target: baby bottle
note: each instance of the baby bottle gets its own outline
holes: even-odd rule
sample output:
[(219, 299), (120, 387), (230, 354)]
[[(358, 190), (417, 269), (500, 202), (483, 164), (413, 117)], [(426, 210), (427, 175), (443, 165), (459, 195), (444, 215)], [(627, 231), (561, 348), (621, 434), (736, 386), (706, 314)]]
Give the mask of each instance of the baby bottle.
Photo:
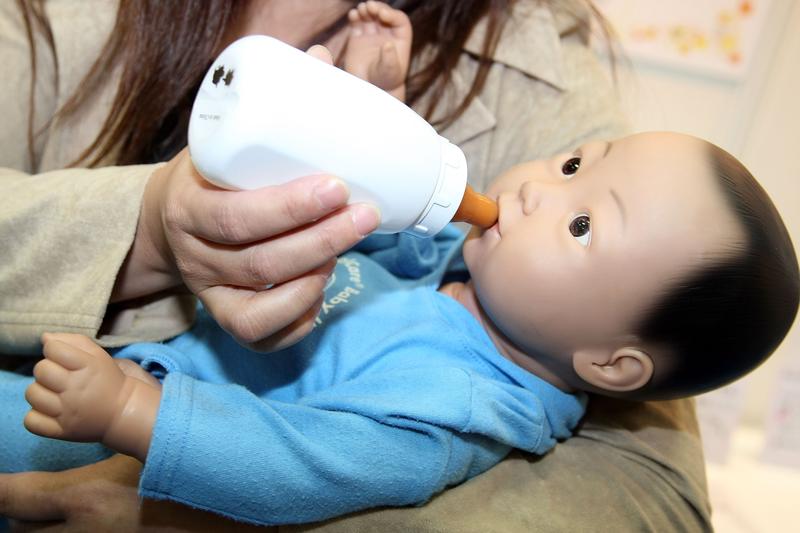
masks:
[(462, 150), (439, 135), (423, 118), (397, 99), (373, 85), (271, 37), (253, 35), (235, 41), (219, 55), (204, 78), (191, 112), (188, 136), (190, 155), (198, 171), (213, 184), (227, 189), (254, 189), (283, 182), (305, 175), (325, 173), (344, 179), (350, 190), (350, 201), (371, 203), (381, 211), (380, 233), (407, 231), (420, 236), (433, 236), (454, 218), (489, 228), (497, 220), (497, 204), (467, 187), (467, 164)]

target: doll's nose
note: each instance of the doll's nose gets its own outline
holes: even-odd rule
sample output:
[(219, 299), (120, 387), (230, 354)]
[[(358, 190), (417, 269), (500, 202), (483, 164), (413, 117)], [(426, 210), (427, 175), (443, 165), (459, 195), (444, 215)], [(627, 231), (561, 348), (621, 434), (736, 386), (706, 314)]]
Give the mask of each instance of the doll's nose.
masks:
[(538, 181), (526, 181), (520, 188), (520, 198), (522, 202), (524, 215), (529, 215), (541, 207), (543, 202), (557, 194), (556, 185)]

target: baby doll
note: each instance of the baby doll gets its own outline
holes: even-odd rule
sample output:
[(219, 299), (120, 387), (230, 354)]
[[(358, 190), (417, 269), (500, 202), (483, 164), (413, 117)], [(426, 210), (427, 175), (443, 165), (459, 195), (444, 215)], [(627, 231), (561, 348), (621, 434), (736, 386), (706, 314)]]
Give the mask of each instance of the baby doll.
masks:
[(451, 228), (430, 241), (407, 235), (371, 237), (337, 262), (315, 332), (293, 347), (268, 356), (242, 349), (203, 312), (193, 330), (164, 344), (133, 344), (115, 355), (139, 363), (121, 369), (107, 353), (85, 337), (65, 333), (44, 336), (44, 355), (26, 395), (33, 408), (24, 423), (33, 433), (61, 439), (96, 441), (145, 461), (140, 490), (145, 497), (168, 498), (257, 523), (308, 522), (373, 506), (420, 504), (444, 488), (485, 471), (515, 447), (541, 455), (570, 433), (583, 414), (587, 392), (633, 399), (659, 399), (695, 394), (726, 384), (753, 369), (774, 350), (792, 323), (798, 304), (798, 266), (788, 234), (767, 195), (735, 158), (700, 139), (673, 133), (644, 133), (609, 142), (591, 142), (566, 155), (517, 165), (495, 179), (487, 192), (500, 205), (497, 225), (463, 237)]
[[(299, 344), (273, 355), (255, 354), (239, 346), (202, 311), (193, 330), (166, 343), (131, 345), (112, 357), (84, 336), (52, 333), (43, 337), (45, 356), (25, 394), (32, 407), (24, 422), (32, 432), (55, 438), (99, 442), (145, 461), (140, 490), (147, 497), (168, 498), (256, 523), (309, 522), (377, 505), (406, 505), (424, 502), (439, 490), (485, 471), (516, 447), (539, 455), (570, 434), (584, 412), (586, 392), (637, 399), (665, 398), (694, 394), (725, 384), (757, 366), (780, 342), (797, 310), (798, 268), (786, 230), (765, 194), (737, 161), (716, 147), (687, 136), (653, 132), (610, 142), (590, 142), (572, 153), (516, 166), (497, 178), (486, 193), (499, 201), (500, 218), (490, 230), (474, 230), (466, 239), (452, 227), (430, 241), (406, 235), (371, 237), (340, 259), (329, 284), (316, 330)], [(379, 2), (367, 2), (350, 12), (351, 36), (343, 56), (344, 67), (403, 99), (411, 32), (406, 16)], [(12, 468), (27, 469), (46, 453), (45, 440), (12, 445), (21, 458)], [(106, 451), (90, 448), (76, 462), (101, 459)]]

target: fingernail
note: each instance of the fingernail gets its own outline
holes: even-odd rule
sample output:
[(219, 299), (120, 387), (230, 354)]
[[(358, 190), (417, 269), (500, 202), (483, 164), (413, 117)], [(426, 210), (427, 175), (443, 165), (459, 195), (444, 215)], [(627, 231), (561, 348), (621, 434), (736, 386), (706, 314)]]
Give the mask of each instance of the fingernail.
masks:
[(380, 222), (380, 213), (376, 207), (366, 204), (362, 204), (353, 207), (351, 214), (357, 232), (363, 237), (375, 230)]
[(315, 187), (314, 194), (322, 207), (326, 209), (332, 209), (344, 205), (348, 198), (349, 194), (348, 189), (342, 181), (334, 178), (330, 178)]

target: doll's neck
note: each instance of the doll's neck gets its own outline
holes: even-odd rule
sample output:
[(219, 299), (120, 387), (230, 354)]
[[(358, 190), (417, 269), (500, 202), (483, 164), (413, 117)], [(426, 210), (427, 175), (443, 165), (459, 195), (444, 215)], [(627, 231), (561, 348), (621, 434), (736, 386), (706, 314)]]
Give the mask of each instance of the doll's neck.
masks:
[(514, 363), (518, 366), (566, 392), (574, 392), (575, 390), (556, 374), (546, 367), (531, 354), (524, 352), (502, 333), (484, 311), (477, 297), (471, 280), (465, 283), (459, 282), (449, 283), (441, 287), (438, 291), (454, 299), (467, 309), (478, 321), (486, 332), (500, 354)]

